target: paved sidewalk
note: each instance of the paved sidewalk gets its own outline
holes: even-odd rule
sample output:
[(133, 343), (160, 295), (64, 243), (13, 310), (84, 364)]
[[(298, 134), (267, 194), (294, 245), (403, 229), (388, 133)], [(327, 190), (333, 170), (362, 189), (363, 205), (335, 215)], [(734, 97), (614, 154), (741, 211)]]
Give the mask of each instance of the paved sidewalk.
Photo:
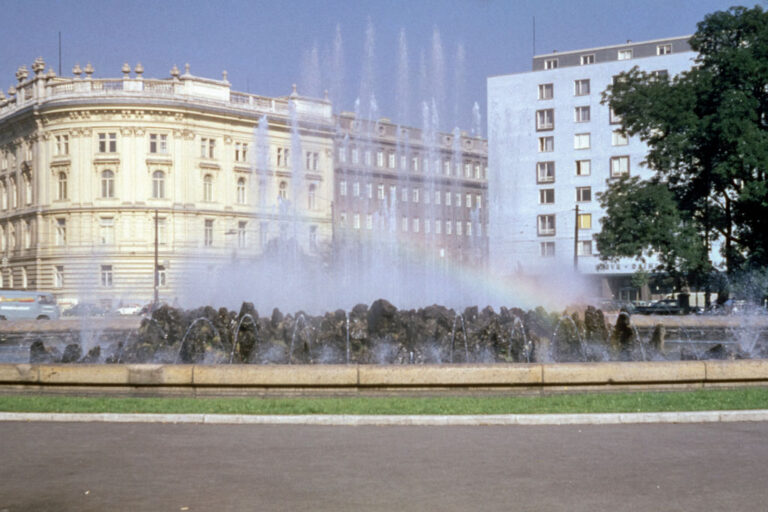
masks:
[(686, 412), (571, 414), (519, 414), (497, 415), (266, 415), (184, 414), (126, 414), (104, 413), (26, 413), (0, 412), (0, 421), (43, 422), (153, 423), (232, 424), (279, 425), (358, 426), (465, 426), (550, 425), (603, 425), (656, 423), (661, 424), (742, 422), (749, 421), (768, 421), (768, 410), (742, 410), (738, 411), (708, 411)]

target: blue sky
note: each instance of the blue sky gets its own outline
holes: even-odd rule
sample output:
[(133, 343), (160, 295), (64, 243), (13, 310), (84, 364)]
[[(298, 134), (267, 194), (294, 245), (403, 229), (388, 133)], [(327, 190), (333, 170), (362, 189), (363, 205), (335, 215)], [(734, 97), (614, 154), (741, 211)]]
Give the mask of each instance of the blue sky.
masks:
[[(423, 91), (442, 89), (441, 124), (470, 128), (472, 104), (476, 101), (485, 113), (486, 77), (529, 70), (533, 48), (533, 17), (536, 21), (536, 52), (541, 53), (623, 43), (628, 39), (636, 41), (691, 34), (705, 14), (735, 5), (723, 0), (649, 0), (637, 1), (583, 0), (409, 0), (373, 1), (359, 0), (207, 1), (69, 0), (0, 0), (0, 86), (4, 92), (15, 82), (14, 73), (21, 63), (28, 66), (40, 55), (58, 71), (58, 31), (62, 31), (64, 75), (70, 76), (73, 64), (93, 63), (96, 78), (119, 77), (122, 62), (143, 63), (146, 78), (167, 78), (171, 66), (190, 62), (192, 74), (217, 79), (226, 68), (233, 89), (269, 96), (289, 95), (293, 83), (299, 84), (299, 92), (329, 88), (333, 83), (332, 70), (343, 69), (343, 82), (334, 88), (341, 93), (338, 110), (352, 110), (364, 76), (370, 76), (380, 115), (394, 119), (403, 105), (396, 99), (396, 90), (409, 90), (406, 121), (418, 124)], [(405, 33), (409, 73), (404, 82), (407, 87), (397, 86), (400, 30)], [(331, 64), (337, 25), (341, 34), (343, 67)], [(373, 41), (373, 59), (363, 59), (366, 40)], [(312, 48), (317, 48), (317, 69), (312, 63)], [(442, 52), (433, 50), (437, 32)], [(461, 43), (466, 58), (456, 57)], [(444, 78), (436, 83), (436, 69)]]

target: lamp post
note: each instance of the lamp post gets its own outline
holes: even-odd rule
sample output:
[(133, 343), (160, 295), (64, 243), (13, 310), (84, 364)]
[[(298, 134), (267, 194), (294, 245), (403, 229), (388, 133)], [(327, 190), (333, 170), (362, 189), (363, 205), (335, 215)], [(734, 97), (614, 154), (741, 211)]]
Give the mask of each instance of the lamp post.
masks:
[(574, 271), (578, 271), (578, 255), (579, 233), (579, 206), (580, 205), (576, 204), (575, 209), (575, 216), (574, 239), (574, 258), (573, 263), (574, 267)]
[(157, 306), (159, 302), (159, 254), (159, 240), (158, 229), (159, 225), (158, 210), (155, 208), (154, 225), (154, 305)]

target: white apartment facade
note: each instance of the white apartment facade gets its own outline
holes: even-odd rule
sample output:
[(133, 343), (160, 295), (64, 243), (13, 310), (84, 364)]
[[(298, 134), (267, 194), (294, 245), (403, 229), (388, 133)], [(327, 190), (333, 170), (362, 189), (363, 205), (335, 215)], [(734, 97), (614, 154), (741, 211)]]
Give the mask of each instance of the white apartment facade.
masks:
[(628, 259), (613, 263), (600, 262), (593, 236), (599, 232), (603, 213), (596, 195), (605, 190), (612, 179), (626, 174), (647, 177), (652, 173), (642, 164), (648, 149), (639, 139), (620, 135), (620, 122), (601, 101), (602, 93), (618, 74), (636, 66), (643, 71), (674, 75), (691, 68), (696, 54), (689, 48), (688, 36), (540, 55), (533, 57), (533, 71), (488, 78), (490, 247), (491, 264), (505, 274), (520, 273), (531, 276), (543, 276), (557, 269), (576, 268), (580, 274), (595, 277), (595, 294), (624, 299), (637, 298), (637, 291), (630, 286), (630, 276), (642, 267), (638, 262)]

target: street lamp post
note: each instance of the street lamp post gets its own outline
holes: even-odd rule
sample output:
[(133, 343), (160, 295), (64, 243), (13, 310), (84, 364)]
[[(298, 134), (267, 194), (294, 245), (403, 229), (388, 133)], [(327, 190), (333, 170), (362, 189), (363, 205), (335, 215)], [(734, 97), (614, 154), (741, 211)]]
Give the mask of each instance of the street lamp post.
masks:
[(158, 211), (159, 210), (155, 209), (154, 224), (154, 292), (154, 305), (157, 306), (159, 302), (159, 243), (158, 228), (159, 224)]

